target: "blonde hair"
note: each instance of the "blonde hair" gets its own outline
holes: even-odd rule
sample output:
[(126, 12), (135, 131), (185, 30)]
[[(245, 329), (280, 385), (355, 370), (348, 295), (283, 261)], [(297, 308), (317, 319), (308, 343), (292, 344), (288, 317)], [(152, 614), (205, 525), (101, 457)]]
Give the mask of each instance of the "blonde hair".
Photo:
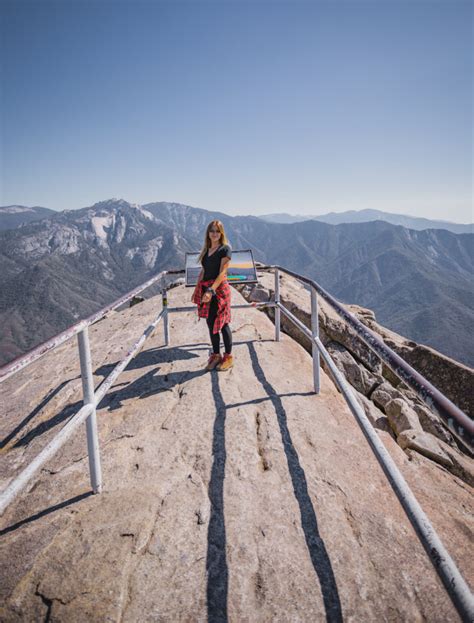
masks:
[(207, 226), (205, 234), (204, 245), (200, 253), (198, 261), (201, 265), (205, 254), (211, 246), (209, 231), (213, 226), (220, 231), (220, 245), (228, 244), (228, 240), (224, 230), (224, 226), (222, 222), (218, 220), (212, 220)]

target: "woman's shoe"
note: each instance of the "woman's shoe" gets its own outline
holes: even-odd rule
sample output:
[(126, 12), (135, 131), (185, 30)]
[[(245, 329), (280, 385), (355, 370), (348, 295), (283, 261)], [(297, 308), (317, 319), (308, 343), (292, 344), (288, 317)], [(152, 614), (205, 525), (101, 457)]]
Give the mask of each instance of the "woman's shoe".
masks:
[(211, 370), (215, 368), (221, 361), (221, 355), (217, 353), (213, 353), (209, 358), (205, 369), (207, 370)]
[(220, 363), (218, 364), (216, 369), (220, 371), (224, 371), (229, 369), (233, 367), (233, 355), (229, 353), (224, 353), (224, 354)]

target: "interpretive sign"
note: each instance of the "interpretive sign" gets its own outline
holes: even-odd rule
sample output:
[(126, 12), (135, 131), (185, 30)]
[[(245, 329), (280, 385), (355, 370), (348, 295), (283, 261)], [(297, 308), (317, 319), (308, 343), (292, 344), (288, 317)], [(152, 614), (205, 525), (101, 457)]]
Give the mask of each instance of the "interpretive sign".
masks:
[[(251, 249), (244, 250), (232, 251), (232, 257), (227, 270), (227, 278), (229, 283), (257, 283), (257, 278), (256, 269)], [(186, 253), (185, 258), (185, 286), (195, 286), (202, 266), (198, 263), (199, 253)]]

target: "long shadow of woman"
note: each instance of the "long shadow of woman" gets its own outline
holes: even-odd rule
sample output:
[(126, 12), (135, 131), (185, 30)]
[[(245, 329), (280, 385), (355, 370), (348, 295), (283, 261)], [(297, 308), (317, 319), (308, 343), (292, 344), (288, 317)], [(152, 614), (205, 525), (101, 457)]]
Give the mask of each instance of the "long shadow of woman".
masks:
[[(219, 388), (217, 375), (211, 374), (212, 391), (216, 409), (216, 415), (214, 423), (212, 448), (213, 460), (208, 491), (211, 507), (208, 534), (208, 544), (206, 565), (207, 575), (207, 600), (208, 622), (213, 623), (227, 621), (227, 609), (229, 576), (226, 558), (226, 534), (224, 516), (224, 486), (226, 459), (225, 434), (226, 407)], [(329, 556), (323, 540), (320, 535), (316, 515), (308, 491), (306, 477), (291, 439), (286, 414), (280, 397), (267, 380), (261, 367), (253, 343), (247, 342), (254, 372), (274, 405), (294, 493), (299, 506), (302, 527), (312, 564), (320, 584), (327, 621), (331, 623), (339, 623), (343, 621), (340, 601), (336, 581)]]

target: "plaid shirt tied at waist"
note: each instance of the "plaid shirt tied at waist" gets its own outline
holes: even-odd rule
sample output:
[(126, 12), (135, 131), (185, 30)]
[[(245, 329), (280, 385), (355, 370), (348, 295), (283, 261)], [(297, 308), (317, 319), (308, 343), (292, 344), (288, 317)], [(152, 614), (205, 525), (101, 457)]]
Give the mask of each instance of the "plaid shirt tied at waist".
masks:
[[(217, 307), (217, 312), (213, 327), (213, 333), (219, 332), (224, 325), (231, 322), (231, 288), (226, 278), (216, 289)], [(198, 282), (194, 291), (194, 301), (198, 307), (197, 309), (199, 318), (208, 318), (209, 309), (212, 299), (207, 303), (202, 302), (202, 297), (206, 289), (214, 283), (215, 279), (211, 279)]]

